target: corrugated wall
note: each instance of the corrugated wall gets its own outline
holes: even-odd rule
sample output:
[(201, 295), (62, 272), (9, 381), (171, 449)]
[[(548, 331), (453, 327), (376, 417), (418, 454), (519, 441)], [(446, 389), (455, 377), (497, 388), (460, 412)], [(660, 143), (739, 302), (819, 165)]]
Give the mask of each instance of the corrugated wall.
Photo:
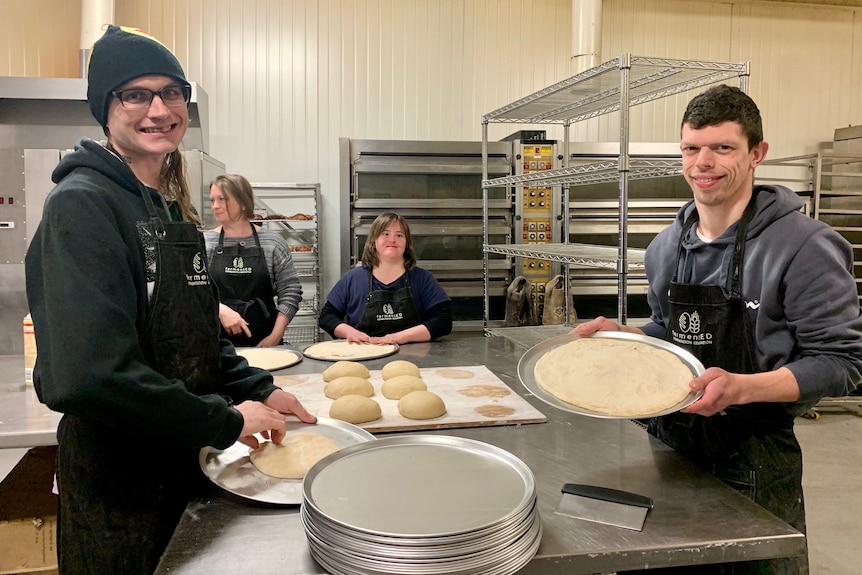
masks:
[[(749, 92), (762, 109), (766, 139), (770, 142), (770, 157), (776, 158), (815, 152), (818, 142), (832, 140), (834, 128), (862, 123), (860, 59), (862, 52), (862, 9), (800, 5), (776, 2), (746, 3), (691, 2), (672, 0), (605, 0), (602, 51), (606, 59), (622, 52), (631, 52), (639, 55), (739, 62), (749, 60), (751, 71)], [(645, 106), (631, 114), (632, 141), (676, 141), (679, 136), (679, 119), (692, 93)], [(619, 128), (614, 115), (603, 120), (602, 138), (616, 138)]]
[[(201, 84), (210, 95), (210, 153), (253, 180), (321, 182), (324, 196), (324, 233), (337, 229), (339, 211), (337, 138), (479, 140), (481, 115), (571, 74), (572, 0), (115, 0), (116, 22), (145, 28), (174, 49), (191, 79)], [(763, 109), (772, 158), (811, 152), (819, 141), (830, 140), (836, 127), (862, 123), (862, 9), (747, 1), (605, 0), (603, 4), (602, 61), (627, 51), (638, 55), (730, 61), (751, 60), (751, 92)], [(0, 75), (76, 77), (80, 7), (76, 0), (0, 0)], [(690, 94), (640, 107), (632, 112), (632, 141), (677, 141), (679, 118)], [(575, 128), (574, 137), (587, 140), (616, 140), (620, 134), (616, 114)], [(329, 240), (330, 252), (324, 254), (326, 282), (330, 286), (337, 276), (337, 242)], [(497, 139), (519, 128), (511, 125), (492, 125), (491, 136)]]

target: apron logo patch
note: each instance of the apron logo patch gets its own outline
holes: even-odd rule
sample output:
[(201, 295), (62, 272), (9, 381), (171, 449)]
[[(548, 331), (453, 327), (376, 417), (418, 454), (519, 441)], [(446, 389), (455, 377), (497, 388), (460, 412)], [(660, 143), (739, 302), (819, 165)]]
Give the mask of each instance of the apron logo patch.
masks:
[(383, 305), (383, 314), (378, 314), (376, 317), (377, 321), (390, 321), (401, 320), (403, 317), (403, 313), (395, 313), (393, 308), (391, 304), (387, 303)]
[(206, 267), (205, 260), (202, 256), (201, 252), (197, 252), (193, 258), (192, 262), (193, 274), (185, 274), (187, 279), (187, 285), (192, 287), (199, 286), (205, 286), (209, 284), (208, 276), (206, 272)]
[(245, 267), (244, 262), (242, 256), (238, 256), (233, 259), (232, 267), (225, 267), (224, 272), (227, 274), (238, 274), (236, 275), (252, 274), (254, 270), (250, 267)]
[(677, 329), (671, 329), (674, 342), (687, 345), (711, 345), (713, 342), (713, 333), (701, 333), (701, 321), (698, 311), (690, 312), (685, 312), (679, 315)]

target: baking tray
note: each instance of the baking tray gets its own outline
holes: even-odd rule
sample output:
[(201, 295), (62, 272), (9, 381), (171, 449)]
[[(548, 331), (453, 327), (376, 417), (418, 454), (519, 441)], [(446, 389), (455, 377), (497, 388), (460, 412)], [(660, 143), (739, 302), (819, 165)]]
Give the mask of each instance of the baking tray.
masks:
[[(598, 418), (613, 419), (641, 419), (661, 416), (676, 412), (690, 405), (700, 398), (702, 391), (690, 393), (679, 403), (657, 412), (622, 416), (597, 412), (562, 401), (543, 389), (535, 379), (534, 372), (536, 363), (543, 355), (551, 350), (580, 338), (579, 334), (566, 334), (548, 339), (535, 345), (524, 353), (518, 364), (518, 375), (521, 382), (535, 397), (552, 406), (565, 411)], [(682, 348), (664, 340), (644, 335), (613, 331), (599, 331), (589, 337), (633, 341), (667, 351), (675, 355), (691, 370), (693, 378), (704, 373), (704, 367), (694, 355)]]
[[(250, 460), (250, 448), (244, 444), (238, 442), (223, 451), (207, 446), (200, 451), (199, 459), (201, 468), (206, 476), (215, 484), (229, 492), (247, 499), (260, 502), (281, 505), (299, 505), (302, 501), (302, 479), (281, 479), (267, 475), (259, 471)], [(312, 432), (324, 435), (336, 441), (342, 449), (375, 440), (374, 435), (352, 424), (338, 420), (318, 416), (318, 424), (310, 424), (292, 419), (287, 419), (287, 435), (302, 432)]]
[[(303, 357), (302, 352), (282, 347), (237, 347), (236, 350), (237, 355), (244, 357), (251, 366), (266, 370), (271, 372), (290, 367), (302, 361)], [(267, 367), (263, 364), (258, 362), (253, 358), (248, 357), (253, 354), (267, 354), (272, 363)]]
[(379, 439), (373, 442), (354, 445), (321, 459), (307, 472), (303, 486), (303, 504), (309, 507), (308, 512), (321, 523), (355, 535), (394, 537), (404, 541), (448, 537), (456, 539), (465, 534), (495, 533), (502, 526), (522, 517), (533, 505), (536, 495), (535, 479), (529, 468), (517, 457), (495, 446), (461, 437), (438, 435), (410, 435)]
[[(353, 343), (340, 339), (314, 343), (305, 348), (302, 353), (307, 357), (313, 359), (336, 362), (339, 361), (365, 361), (389, 356), (398, 352), (399, 348), (398, 344), (386, 344), (378, 345), (366, 343)], [(368, 348), (368, 356), (355, 358), (349, 357), (327, 356), (315, 351), (314, 347), (322, 344), (332, 345), (332, 344), (348, 346), (352, 345), (357, 346), (363, 346)]]

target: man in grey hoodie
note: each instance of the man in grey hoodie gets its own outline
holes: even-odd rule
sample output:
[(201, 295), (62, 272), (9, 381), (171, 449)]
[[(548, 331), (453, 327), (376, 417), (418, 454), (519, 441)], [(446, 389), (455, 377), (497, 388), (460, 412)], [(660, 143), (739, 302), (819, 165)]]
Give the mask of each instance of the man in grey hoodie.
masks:
[[(704, 392), (701, 398), (681, 412), (650, 420), (648, 431), (796, 528), (805, 533), (801, 451), (793, 430), (794, 418), (826, 396), (842, 396), (853, 390), (862, 376), (862, 318), (853, 274), (851, 245), (828, 225), (801, 214), (802, 201), (794, 192), (781, 186), (754, 186), (754, 170), (766, 157), (768, 145), (763, 139), (761, 115), (754, 101), (739, 89), (720, 84), (695, 97), (684, 112), (681, 128), (682, 172), (695, 197), (680, 210), (674, 223), (655, 237), (646, 252), (645, 265), (650, 287), (651, 322), (640, 329), (619, 325), (601, 316), (574, 328), (581, 336), (602, 330), (619, 330), (666, 339), (692, 352), (708, 369), (689, 384), (692, 390)], [(798, 557), (694, 568), (697, 573), (808, 574), (807, 555)]]

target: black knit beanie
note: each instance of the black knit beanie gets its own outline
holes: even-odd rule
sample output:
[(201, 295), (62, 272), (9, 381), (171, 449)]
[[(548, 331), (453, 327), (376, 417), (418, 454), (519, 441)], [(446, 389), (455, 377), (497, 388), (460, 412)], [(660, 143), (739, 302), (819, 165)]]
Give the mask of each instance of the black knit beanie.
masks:
[(177, 58), (163, 45), (157, 40), (139, 29), (110, 25), (104, 35), (94, 43), (89, 60), (87, 98), (92, 114), (104, 129), (107, 123), (107, 113), (112, 91), (131, 80), (146, 75), (161, 75), (173, 78), (182, 84), (188, 84)]

